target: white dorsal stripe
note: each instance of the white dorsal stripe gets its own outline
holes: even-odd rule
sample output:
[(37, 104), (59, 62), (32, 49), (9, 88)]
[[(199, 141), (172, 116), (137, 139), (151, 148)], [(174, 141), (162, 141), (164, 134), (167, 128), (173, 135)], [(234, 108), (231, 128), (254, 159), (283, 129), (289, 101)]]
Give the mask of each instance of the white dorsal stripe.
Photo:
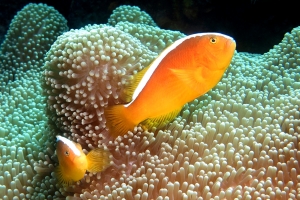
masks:
[(64, 137), (58, 135), (57, 137), (56, 135), (57, 141), (61, 141), (71, 149), (75, 155), (80, 156), (80, 152), (76, 146), (75, 143), (68, 139)]
[(176, 41), (168, 47), (154, 60), (152, 64), (142, 78), (134, 92), (132, 97), (132, 101), (130, 103), (123, 105), (126, 107), (127, 107), (132, 103), (133, 103), (138, 96), (141, 92), (147, 83), (150, 79), (152, 75), (163, 59), (167, 54), (173, 50), (178, 46), (184, 41), (191, 38), (199, 36), (210, 35), (215, 35), (222, 36), (231, 40), (233, 40), (234, 39), (229, 36), (219, 33), (209, 32), (211, 33), (200, 33), (189, 35), (180, 39)]

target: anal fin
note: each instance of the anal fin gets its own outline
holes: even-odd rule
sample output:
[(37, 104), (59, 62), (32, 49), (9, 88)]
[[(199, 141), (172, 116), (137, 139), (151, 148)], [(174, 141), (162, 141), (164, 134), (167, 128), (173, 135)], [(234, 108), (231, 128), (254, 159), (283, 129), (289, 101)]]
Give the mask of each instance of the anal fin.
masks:
[(140, 123), (145, 130), (145, 128), (151, 131), (152, 128), (157, 128), (157, 129), (161, 128), (165, 126), (170, 122), (178, 115), (182, 108), (174, 110), (173, 111), (164, 115), (162, 115), (158, 117), (153, 118), (149, 118), (145, 120)]

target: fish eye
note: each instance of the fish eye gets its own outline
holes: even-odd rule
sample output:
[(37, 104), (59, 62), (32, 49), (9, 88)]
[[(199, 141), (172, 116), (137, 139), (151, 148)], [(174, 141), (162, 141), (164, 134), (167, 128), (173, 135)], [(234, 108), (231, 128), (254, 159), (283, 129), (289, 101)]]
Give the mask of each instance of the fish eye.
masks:
[(214, 44), (218, 41), (217, 40), (215, 37), (211, 37), (210, 40), (211, 43)]
[(68, 156), (69, 156), (69, 151), (65, 151), (65, 155)]

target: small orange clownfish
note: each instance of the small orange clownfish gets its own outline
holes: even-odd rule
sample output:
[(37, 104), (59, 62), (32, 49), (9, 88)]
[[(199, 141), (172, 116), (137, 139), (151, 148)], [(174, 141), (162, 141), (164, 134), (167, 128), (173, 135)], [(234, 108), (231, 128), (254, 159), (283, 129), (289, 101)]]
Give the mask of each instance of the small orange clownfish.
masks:
[(143, 128), (150, 129), (154, 127), (160, 128), (175, 118), (185, 104), (204, 94), (214, 87), (219, 82), (230, 63), (234, 53), (236, 46), (235, 40), (229, 36), (218, 33), (200, 33), (187, 36), (176, 41), (162, 52), (150, 65), (135, 75), (132, 81), (124, 91), (124, 97), (126, 104), (116, 105), (106, 108), (104, 112), (108, 129), (113, 137), (122, 136), (128, 132), (133, 130), (135, 126), (140, 124)]
[(98, 148), (91, 150), (86, 156), (83, 151), (81, 145), (61, 136), (57, 136), (57, 142), (56, 153), (58, 158), (59, 164), (56, 168), (55, 171), (59, 184), (69, 185), (83, 178), (86, 172), (86, 171), (93, 172), (98, 172), (102, 171), (107, 168), (110, 164), (110, 153), (102, 149)]

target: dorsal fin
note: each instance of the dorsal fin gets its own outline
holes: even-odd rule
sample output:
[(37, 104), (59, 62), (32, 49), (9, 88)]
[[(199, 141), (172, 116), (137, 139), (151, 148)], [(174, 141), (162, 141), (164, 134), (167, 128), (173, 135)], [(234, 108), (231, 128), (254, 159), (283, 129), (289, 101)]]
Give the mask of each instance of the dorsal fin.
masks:
[(82, 146), (78, 143), (76, 143), (74, 142), (75, 145), (79, 151), (82, 151)]
[(147, 70), (148, 70), (151, 65), (151, 64), (149, 65), (133, 76), (133, 79), (127, 83), (120, 96), (121, 96), (121, 98), (124, 102), (129, 103), (132, 99), (133, 94), (138, 85), (145, 74)]

